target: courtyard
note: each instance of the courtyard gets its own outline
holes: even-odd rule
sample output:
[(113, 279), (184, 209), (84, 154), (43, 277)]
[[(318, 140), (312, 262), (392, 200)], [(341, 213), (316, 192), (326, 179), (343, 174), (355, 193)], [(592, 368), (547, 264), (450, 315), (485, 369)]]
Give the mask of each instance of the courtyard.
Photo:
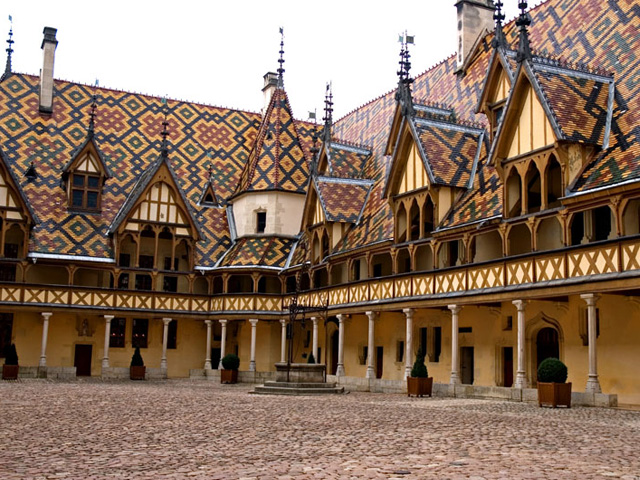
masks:
[(486, 400), (409, 398), (403, 395), (359, 393), (319, 397), (250, 396), (250, 385), (221, 385), (212, 382), (186, 380), (127, 382), (25, 380), (0, 383), (0, 479), (285, 479), (592, 479), (601, 478), (640, 479), (640, 459), (636, 448), (640, 443), (640, 412), (599, 408), (539, 409), (537, 405)]

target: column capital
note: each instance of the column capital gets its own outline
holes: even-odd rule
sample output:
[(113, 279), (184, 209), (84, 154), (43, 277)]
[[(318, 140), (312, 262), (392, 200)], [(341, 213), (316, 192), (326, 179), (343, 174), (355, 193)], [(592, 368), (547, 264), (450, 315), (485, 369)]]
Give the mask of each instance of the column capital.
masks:
[(169, 325), (169, 323), (173, 320), (170, 318), (162, 318), (162, 320), (164, 324), (165, 325)]
[(406, 308), (401, 311), (405, 314), (405, 316), (409, 318), (413, 317), (414, 313), (415, 313), (415, 309), (411, 308)]
[(453, 304), (452, 305), (448, 305), (447, 308), (451, 311), (453, 315), (456, 315), (461, 311), (462, 307), (463, 306)]
[(336, 316), (340, 324), (346, 321), (348, 317), (348, 315), (344, 314), (337, 314)]
[(369, 320), (375, 320), (378, 318), (379, 314), (379, 312), (373, 311), (369, 311), (365, 312)]
[(527, 300), (513, 300), (512, 303), (517, 308), (518, 312), (523, 312), (528, 302)]
[(218, 321), (223, 327), (227, 325), (228, 320), (224, 319), (219, 319)]
[(208, 327), (212, 325), (213, 320), (207, 319), (208, 320), (204, 320), (205, 325), (209, 326)]
[(287, 320), (285, 319), (280, 319), (280, 322), (283, 327), (286, 325)]
[(312, 318), (311, 316), (311, 320), (315, 326), (316, 325), (318, 324), (318, 317), (313, 316)]
[(250, 323), (252, 327), (255, 327), (257, 324), (259, 320), (260, 319), (249, 319), (249, 323)]
[(54, 314), (51, 312), (41, 312), (41, 316), (46, 320), (47, 320)]
[(589, 294), (582, 294), (581, 293), (580, 298), (586, 302), (588, 306), (595, 306), (596, 303), (600, 297), (600, 294), (591, 293)]
[(106, 322), (109, 323), (110, 323), (115, 316), (113, 315), (105, 315), (103, 316)]

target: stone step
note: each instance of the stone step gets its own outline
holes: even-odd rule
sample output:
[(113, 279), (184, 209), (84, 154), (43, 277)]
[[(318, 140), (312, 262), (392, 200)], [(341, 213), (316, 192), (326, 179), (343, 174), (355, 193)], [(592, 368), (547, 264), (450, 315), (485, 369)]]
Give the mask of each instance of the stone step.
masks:
[[(344, 393), (344, 387), (336, 387), (335, 384), (298, 384), (296, 385), (311, 385), (313, 386), (299, 387), (292, 386), (297, 384), (290, 384), (282, 382), (267, 382), (272, 384), (271, 385), (256, 386), (252, 394), (290, 395), (315, 395), (338, 394)], [(278, 386), (272, 385), (274, 384), (279, 384)]]
[(293, 382), (286, 382), (268, 381), (264, 383), (265, 387), (290, 388), (335, 388), (336, 384), (334, 383), (323, 383), (307, 382), (303, 383)]

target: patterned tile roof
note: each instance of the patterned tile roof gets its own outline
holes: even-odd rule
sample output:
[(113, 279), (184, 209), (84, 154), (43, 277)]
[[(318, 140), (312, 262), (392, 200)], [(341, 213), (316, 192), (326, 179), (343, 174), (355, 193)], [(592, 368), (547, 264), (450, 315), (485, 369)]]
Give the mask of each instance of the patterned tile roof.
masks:
[(452, 123), (422, 118), (416, 118), (413, 122), (420, 143), (421, 149), (425, 156), (424, 160), (427, 164), (428, 168), (432, 175), (434, 183), (464, 188), (469, 186), (471, 173), (476, 159), (482, 130), (466, 127)]
[(250, 155), (237, 190), (237, 194), (248, 191), (283, 190), (298, 193), (305, 193), (310, 170), (309, 163), (301, 144), (287, 95), (284, 89), (276, 87), (259, 129), (256, 141)]
[(291, 248), (296, 240), (291, 238), (287, 238), (272, 236), (266, 236), (264, 237), (245, 237), (239, 238), (220, 262), (219, 267), (271, 267), (281, 269), (285, 267)]
[(318, 177), (315, 181), (315, 187), (324, 210), (326, 221), (335, 222), (356, 223), (360, 218), (363, 208), (374, 181), (357, 181), (349, 179), (340, 179), (332, 177)]
[(329, 175), (333, 177), (348, 178), (363, 178), (363, 170), (366, 163), (371, 155), (371, 151), (360, 147), (345, 145), (332, 141), (329, 150), (328, 159)]

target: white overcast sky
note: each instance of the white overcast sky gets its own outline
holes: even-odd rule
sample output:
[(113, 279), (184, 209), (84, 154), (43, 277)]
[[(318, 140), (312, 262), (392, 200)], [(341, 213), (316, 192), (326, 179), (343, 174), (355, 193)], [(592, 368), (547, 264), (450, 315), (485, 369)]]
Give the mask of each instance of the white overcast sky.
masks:
[[(104, 2), (81, 0), (4, 0), (0, 6), (0, 39), (6, 40), (9, 28), (8, 15), (13, 17), (14, 42), (13, 71), (38, 75), (42, 61), (41, 45), (43, 27), (58, 28), (54, 77), (89, 84), (99, 79), (99, 86), (258, 112), (262, 107), (262, 76), (268, 71), (276, 71), (280, 38), (279, 27), (283, 26), (285, 35), (285, 85), (295, 116), (303, 120), (316, 108), (321, 120), (326, 82), (332, 81), (335, 105), (334, 119), (395, 88), (399, 49), (398, 34), (406, 30), (416, 38), (412, 53), (412, 74), (417, 75), (455, 52), (457, 29), (455, 0), (324, 0), (320, 1), (190, 0), (109, 0)], [(518, 12), (516, 0), (504, 0), (507, 20), (514, 18)]]

